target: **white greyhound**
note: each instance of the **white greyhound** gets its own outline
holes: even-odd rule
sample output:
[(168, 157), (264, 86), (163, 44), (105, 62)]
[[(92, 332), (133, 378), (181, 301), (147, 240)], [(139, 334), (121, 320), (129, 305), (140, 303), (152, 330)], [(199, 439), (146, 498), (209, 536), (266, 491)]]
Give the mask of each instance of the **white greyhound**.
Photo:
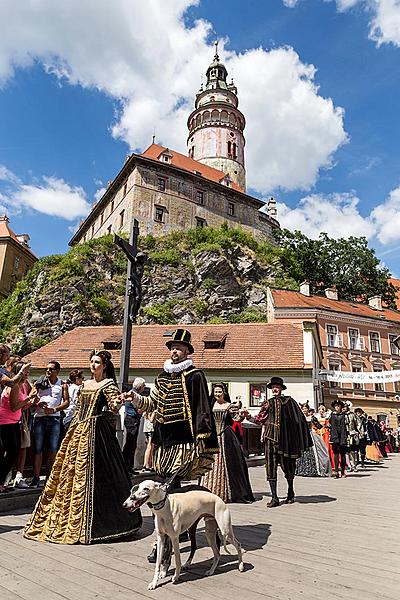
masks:
[[(228, 542), (235, 546), (238, 556), (238, 571), (244, 571), (241, 546), (234, 536), (229, 509), (222, 499), (208, 491), (191, 491), (167, 494), (166, 485), (150, 480), (145, 480), (131, 490), (131, 494), (124, 503), (124, 507), (130, 511), (134, 511), (146, 502), (155, 516), (155, 526), (157, 537), (157, 558), (154, 576), (148, 587), (149, 590), (155, 589), (161, 576), (161, 564), (166, 536), (171, 539), (175, 558), (175, 573), (172, 579), (174, 583), (178, 582), (182, 568), (181, 564), (179, 544), (179, 535), (187, 530), (202, 517), (205, 521), (205, 532), (208, 543), (212, 549), (214, 557), (213, 563), (206, 575), (212, 575), (219, 562), (220, 554), (216, 539), (217, 528), (220, 530), (225, 551), (230, 554), (226, 546)], [(192, 556), (183, 568), (187, 568), (190, 564)]]

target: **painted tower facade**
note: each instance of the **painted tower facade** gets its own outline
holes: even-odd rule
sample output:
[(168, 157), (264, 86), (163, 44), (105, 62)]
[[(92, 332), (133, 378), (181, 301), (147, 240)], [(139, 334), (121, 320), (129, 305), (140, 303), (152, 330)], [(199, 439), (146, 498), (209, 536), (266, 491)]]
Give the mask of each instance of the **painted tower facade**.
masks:
[(216, 43), (216, 51), (213, 61), (208, 68), (206, 73), (207, 79), (206, 85), (201, 87), (196, 96), (195, 108), (188, 118), (188, 151), (191, 158), (226, 173), (228, 186), (231, 178), (244, 192), (246, 188), (246, 179), (244, 155), (245, 140), (243, 132), (245, 127), (245, 117), (238, 108), (237, 89), (233, 82), (227, 83), (227, 71), (225, 67), (220, 61)]

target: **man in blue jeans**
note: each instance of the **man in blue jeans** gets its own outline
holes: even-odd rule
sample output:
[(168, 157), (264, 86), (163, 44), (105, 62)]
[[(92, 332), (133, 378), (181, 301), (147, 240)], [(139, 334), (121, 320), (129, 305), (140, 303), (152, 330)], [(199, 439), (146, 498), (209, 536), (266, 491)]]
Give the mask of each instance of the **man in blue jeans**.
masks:
[(33, 434), (35, 446), (33, 477), (30, 487), (38, 487), (40, 482), (40, 472), (42, 464), (42, 458), (43, 450), (46, 444), (48, 453), (47, 458), (47, 469), (49, 473), (53, 464), (59, 445), (61, 429), (61, 411), (69, 406), (68, 386), (59, 378), (60, 364), (55, 360), (48, 363), (45, 376), (39, 378), (35, 385), (37, 392), (38, 401), (33, 423)]

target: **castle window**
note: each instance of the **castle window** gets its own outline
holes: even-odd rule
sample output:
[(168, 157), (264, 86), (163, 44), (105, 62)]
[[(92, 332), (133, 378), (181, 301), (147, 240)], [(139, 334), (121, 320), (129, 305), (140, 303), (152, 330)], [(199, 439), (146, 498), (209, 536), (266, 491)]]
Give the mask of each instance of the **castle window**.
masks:
[(94, 237), (95, 225), (96, 224), (92, 224), (91, 231), (91, 235), (92, 239)]
[(123, 188), (123, 196), (125, 196), (127, 192), (127, 179), (124, 183)]
[(199, 204), (203, 205), (204, 203), (204, 192), (200, 190), (196, 190), (196, 200)]
[(123, 210), (120, 212), (119, 219), (119, 228), (121, 229), (123, 227), (124, 223), (124, 216), (125, 210)]
[(114, 210), (114, 200), (111, 200), (110, 205), (110, 215)]
[(164, 192), (166, 189), (166, 179), (159, 177), (158, 180), (158, 190)]
[(164, 214), (166, 211), (165, 207), (157, 205), (155, 205), (155, 207), (154, 220), (159, 223), (163, 223), (164, 221)]
[(104, 210), (100, 215), (100, 225), (101, 227), (104, 221)]
[(236, 159), (237, 157), (237, 148), (236, 143), (233, 143), (233, 158)]
[(228, 204), (227, 209), (228, 215), (233, 216), (235, 215), (235, 205), (234, 203), (229, 201)]
[(15, 256), (14, 263), (14, 271), (18, 271), (20, 263), (20, 258), (19, 256)]
[(196, 217), (196, 227), (201, 228), (207, 227), (206, 226), (207, 224), (205, 219), (198, 217)]
[(227, 143), (227, 150), (228, 158), (232, 158), (232, 143), (233, 142), (229, 141)]

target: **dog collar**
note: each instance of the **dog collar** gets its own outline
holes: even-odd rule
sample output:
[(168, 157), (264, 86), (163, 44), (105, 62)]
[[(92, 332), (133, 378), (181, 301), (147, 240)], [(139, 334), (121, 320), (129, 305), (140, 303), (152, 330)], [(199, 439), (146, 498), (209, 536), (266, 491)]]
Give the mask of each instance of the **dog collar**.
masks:
[(153, 504), (149, 502), (147, 503), (150, 508), (155, 510), (159, 510), (163, 508), (166, 502), (167, 496), (168, 495), (166, 495), (163, 500), (162, 499), (159, 503)]

